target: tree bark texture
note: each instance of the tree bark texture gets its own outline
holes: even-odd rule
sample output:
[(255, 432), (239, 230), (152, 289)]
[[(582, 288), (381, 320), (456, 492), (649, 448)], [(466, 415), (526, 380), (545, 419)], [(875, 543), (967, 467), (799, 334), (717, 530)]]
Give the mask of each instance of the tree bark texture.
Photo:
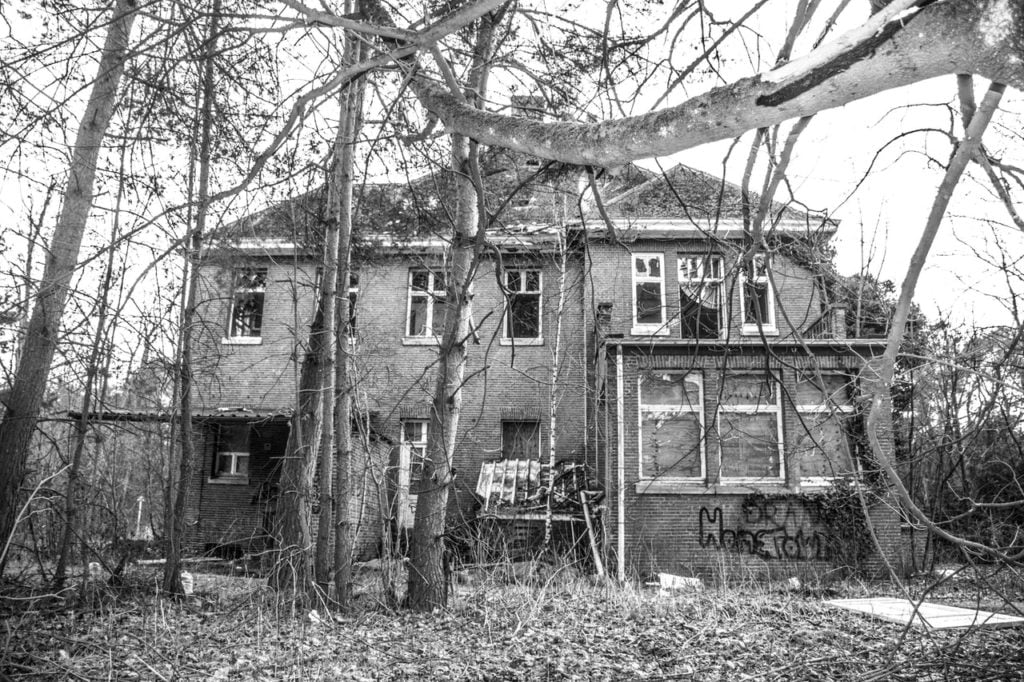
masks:
[[(61, 212), (51, 241), (42, 280), (39, 286), (10, 395), (0, 425), (0, 542), (4, 542), (14, 531), (31, 442), (45, 393), (52, 361), (59, 337), (61, 322), (71, 279), (77, 264), (82, 239), (92, 205), (97, 162), (116, 101), (119, 84), (128, 55), (130, 32), (136, 16), (135, 0), (117, 0), (102, 50), (96, 78), (75, 140)], [(6, 564), (5, 554), (0, 560), (0, 573)]]
[(645, 114), (591, 124), (571, 122), (543, 122), (491, 113), (471, 106), (443, 86), (422, 76), (412, 81), (419, 100), (444, 122), (449, 131), (466, 135), (483, 144), (496, 145), (545, 158), (583, 165), (613, 167), (641, 158), (666, 155), (842, 105), (890, 89), (949, 74), (971, 73), (1024, 89), (1024, 4), (1014, 0), (943, 0), (901, 12), (897, 2), (876, 14), (861, 26), (799, 58), (767, 72), (722, 86), (675, 106)]
[[(348, 292), (351, 272), (351, 252), (355, 147), (361, 126), (365, 81), (360, 79), (348, 87), (342, 107), (343, 117), (335, 150), (336, 170), (338, 243), (337, 254), (337, 305), (336, 350), (337, 360), (333, 384), (337, 393), (334, 418), (335, 440), (337, 451), (333, 524), (335, 534), (334, 569), (335, 599), (345, 609), (351, 600), (353, 534), (351, 519), (353, 437), (352, 432), (352, 390), (349, 373), (350, 335), (350, 301)], [(357, 63), (361, 54), (360, 43), (350, 36), (346, 45), (346, 63)], [(352, 3), (351, 10), (357, 9), (359, 3)]]
[[(450, 270), (446, 279), (447, 290), (444, 331), (439, 350), (439, 359), (427, 437), (427, 455), (423, 472), (424, 487), (418, 495), (410, 552), (408, 583), (408, 602), (411, 609), (422, 611), (445, 607), (448, 595), (447, 561), (445, 554), (446, 512), (453, 477), (452, 462), (458, 431), (467, 352), (466, 344), (471, 334), (473, 279), (485, 235), (479, 228), (482, 191), (479, 174), (477, 145), (463, 135), (453, 135), (451, 159), (456, 191), (456, 205), (453, 229)], [(487, 66), (496, 27), (505, 14), (499, 12), (481, 18), (475, 41), (473, 61), (462, 96), (481, 103), (487, 90)]]

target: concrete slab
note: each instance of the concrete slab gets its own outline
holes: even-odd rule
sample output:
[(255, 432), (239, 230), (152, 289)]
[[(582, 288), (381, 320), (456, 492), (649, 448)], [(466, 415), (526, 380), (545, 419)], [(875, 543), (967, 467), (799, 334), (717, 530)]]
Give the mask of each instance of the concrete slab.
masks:
[(1017, 627), (1024, 626), (1024, 617), (1020, 617), (931, 603), (917, 603), (903, 598), (874, 598), (829, 600), (824, 603), (843, 609), (865, 614), (881, 620), (906, 625), (912, 621), (915, 627), (931, 630), (978, 627)]

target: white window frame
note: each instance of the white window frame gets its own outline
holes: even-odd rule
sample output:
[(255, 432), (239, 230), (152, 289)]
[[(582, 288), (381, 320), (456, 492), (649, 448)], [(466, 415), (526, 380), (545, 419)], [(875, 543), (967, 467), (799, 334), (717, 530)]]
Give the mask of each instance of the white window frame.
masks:
[[(252, 457), (251, 448), (245, 451), (225, 450), (220, 450), (221, 445), (224, 441), (222, 430), (226, 426), (241, 426), (237, 424), (226, 424), (218, 427), (216, 449), (214, 456), (214, 471), (209, 480), (213, 482), (228, 483), (246, 483), (251, 473), (240, 473), (238, 465), (240, 459), (247, 459), (247, 472), (251, 472)], [(221, 471), (222, 458), (229, 458), (230, 464), (227, 471)], [(251, 437), (249, 425), (244, 425), (246, 429), (246, 437), (247, 443)]]
[[(409, 342), (436, 343), (439, 336), (443, 333), (443, 329), (435, 329), (434, 315), (434, 302), (446, 300), (447, 292), (445, 288), (437, 289), (437, 273), (431, 268), (413, 268), (408, 271), (407, 288), (407, 304), (404, 322), (404, 338)], [(410, 333), (410, 327), (413, 298), (424, 297), (427, 301), (423, 333), (414, 335)], [(428, 278), (426, 289), (414, 288), (413, 282), (414, 275), (424, 273)]]
[[(807, 418), (814, 420), (821, 414), (838, 415), (849, 415), (855, 413), (852, 396), (847, 404), (837, 404), (829, 394), (824, 403), (816, 404), (796, 404), (795, 409), (799, 418), (799, 428), (804, 431)], [(801, 487), (827, 487), (839, 477), (831, 476), (824, 476), (806, 477), (800, 476), (799, 480)], [(837, 376), (844, 379), (844, 386), (848, 387), (853, 378), (840, 372), (820, 372), (821, 379), (831, 376)], [(854, 453), (847, 439), (851, 466), (854, 465)], [(811, 373), (803, 373), (807, 376), (816, 377)], [(794, 445), (798, 442), (799, 438), (793, 438)], [(801, 378), (798, 373), (797, 382)], [(797, 462), (798, 469), (801, 462)], [(844, 427), (841, 421), (840, 428)], [(844, 429), (843, 436), (847, 435)]]
[[(740, 285), (739, 289), (741, 334), (746, 335), (758, 335), (762, 333), (770, 336), (778, 333), (776, 320), (775, 301), (775, 291), (768, 273), (772, 265), (771, 260), (766, 254), (759, 253), (754, 255), (749, 266), (743, 267), (740, 274)], [(756, 322), (746, 323), (747, 301), (747, 285), (749, 280), (756, 285), (763, 284), (766, 288), (766, 298), (768, 319), (761, 321), (760, 325)], [(748, 273), (750, 269), (754, 274), (752, 280)]]
[[(503, 317), (501, 345), (543, 345), (543, 272), (537, 268), (509, 268), (504, 271), (503, 278), (503, 284), (508, 292), (509, 297), (505, 302), (505, 311)], [(538, 333), (536, 337), (513, 337), (511, 333), (511, 299), (512, 295), (529, 296), (535, 297), (538, 315)], [(509, 287), (509, 274), (514, 271), (520, 273), (520, 290), (512, 291)], [(525, 273), (537, 273), (537, 290), (527, 290)]]
[[(245, 266), (231, 269), (231, 284), (230, 301), (226, 329), (226, 333), (222, 339), (222, 343), (226, 345), (258, 345), (262, 343), (263, 333), (263, 325), (266, 309), (266, 285), (269, 275), (269, 268), (261, 266)], [(245, 335), (236, 333), (235, 324), (235, 311), (239, 295), (248, 293), (263, 293), (263, 301), (260, 312), (261, 321), (259, 334), (253, 335)], [(249, 271), (263, 274), (263, 286), (248, 287), (240, 285), (240, 279), (242, 274)]]
[[(670, 331), (667, 319), (665, 287), (664, 253), (630, 253), (630, 267), (632, 274), (632, 322), (631, 335), (668, 335)], [(645, 283), (658, 283), (660, 291), (660, 308), (662, 321), (657, 323), (638, 323), (638, 308), (637, 285)], [(659, 264), (660, 275), (656, 277), (638, 273), (636, 264), (637, 260), (648, 261), (655, 258)]]
[[(409, 418), (400, 420), (400, 440), (399, 485), (414, 494), (411, 489), (420, 482), (412, 480), (413, 451), (418, 448), (422, 450), (421, 459), (425, 461), (427, 457), (427, 446), (429, 427), (429, 419)], [(420, 438), (412, 440), (406, 438), (406, 425), (415, 424), (422, 426)]]
[[(702, 292), (706, 287), (713, 286), (718, 288), (718, 324), (719, 332), (717, 338), (723, 338), (727, 330), (727, 321), (725, 300), (726, 290), (724, 281), (724, 260), (722, 256), (717, 254), (683, 254), (678, 257), (678, 287), (680, 291), (680, 326), (682, 330), (682, 321), (681, 317), (683, 312), (682, 291), (683, 286), (699, 287)], [(700, 339), (704, 337), (688, 337), (683, 338)]]
[[(783, 418), (781, 396), (781, 383), (780, 378), (774, 371), (766, 374), (772, 380), (774, 400), (773, 404), (763, 405), (732, 405), (721, 403), (717, 406), (715, 421), (719, 450), (719, 482), (733, 484), (758, 483), (785, 483), (786, 473), (785, 445), (783, 435)], [(722, 434), (721, 417), (722, 413), (769, 414), (775, 415), (779, 464), (778, 476), (772, 477), (727, 477), (723, 476), (724, 466), (724, 454), (722, 446)], [(728, 372), (725, 377), (735, 376), (753, 375), (765, 378), (765, 372), (756, 370), (744, 371)], [(723, 387), (721, 395), (725, 395)]]
[[(661, 374), (674, 376), (691, 377), (697, 378), (699, 400), (697, 406), (665, 405), (654, 403), (644, 403), (642, 392), (643, 375), (637, 377), (637, 399), (638, 405), (637, 424), (638, 442), (637, 440), (638, 467), (637, 471), (641, 481), (666, 481), (705, 482), (707, 475), (706, 448), (705, 401), (703, 374), (697, 370), (648, 370), (647, 374)], [(645, 414), (670, 412), (676, 414), (697, 414), (699, 426), (699, 447), (700, 475), (691, 477), (662, 475), (657, 476), (645, 475), (643, 468), (643, 423)]]

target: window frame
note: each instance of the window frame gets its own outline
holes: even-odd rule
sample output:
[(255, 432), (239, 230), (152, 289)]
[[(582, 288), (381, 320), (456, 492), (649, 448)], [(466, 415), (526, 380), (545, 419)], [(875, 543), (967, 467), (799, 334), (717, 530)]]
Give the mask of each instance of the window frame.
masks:
[[(422, 484), (423, 463), (428, 459), (427, 446), (429, 435), (429, 419), (417, 418), (401, 418), (400, 423), (400, 459), (399, 463), (400, 471), (400, 486), (407, 488), (411, 494), (416, 494), (415, 489)], [(418, 425), (422, 427), (420, 438), (416, 440), (408, 439), (406, 429), (407, 425)], [(414, 452), (416, 448), (422, 448), (422, 454), (418, 457), (420, 461), (418, 477), (414, 476)]]
[[(629, 334), (646, 336), (657, 335), (668, 335), (670, 331), (666, 307), (664, 254), (653, 252), (630, 253), (630, 264), (632, 287), (632, 326)], [(639, 284), (649, 284), (654, 283), (659, 284), (661, 321), (656, 323), (642, 323), (638, 321), (638, 303), (637, 288)], [(649, 275), (642, 275), (637, 272), (637, 260), (648, 262), (652, 259), (656, 259), (659, 264), (660, 275), (656, 277)]]
[[(502, 335), (499, 341), (501, 345), (543, 345), (543, 271), (539, 268), (522, 268), (515, 267), (504, 269), (502, 284), (505, 290), (504, 312), (502, 326)], [(512, 336), (511, 322), (513, 297), (518, 296), (535, 298), (537, 310), (537, 335), (533, 337)], [(509, 275), (513, 272), (520, 272), (520, 289), (516, 291), (511, 290), (509, 286)], [(525, 289), (527, 280), (526, 273), (537, 273), (537, 287), (535, 291)]]
[[(742, 268), (739, 276), (740, 320), (742, 335), (758, 335), (762, 333), (769, 335), (774, 335), (778, 333), (775, 304), (775, 292), (769, 272), (772, 267), (772, 261), (768, 254), (762, 253), (756, 253), (750, 263)], [(766, 298), (767, 320), (747, 322), (747, 311), (748, 307), (747, 290), (750, 285), (756, 286), (763, 285), (766, 291)]]
[[(251, 425), (246, 423), (234, 424), (221, 423), (217, 425), (215, 448), (213, 456), (213, 469), (209, 478), (209, 482), (224, 484), (247, 484), (249, 480), (252, 462), (251, 437), (252, 439)], [(226, 428), (245, 428), (245, 440), (248, 449), (244, 451), (238, 450), (221, 450), (222, 446), (226, 440), (224, 432)], [(246, 473), (239, 473), (238, 465), (240, 459), (246, 459)], [(222, 458), (229, 458), (230, 464), (228, 471), (222, 471), (221, 466)]]
[[(839, 427), (846, 441), (851, 468), (850, 476), (856, 471), (855, 452), (843, 420), (856, 413), (856, 407), (853, 402), (852, 395), (848, 395), (848, 403), (840, 404), (835, 401), (832, 394), (824, 395), (825, 401), (819, 404), (793, 403), (801, 432), (793, 438), (794, 448), (803, 435), (813, 436), (807, 430), (807, 417), (813, 420), (824, 413), (839, 420)], [(796, 463), (796, 475), (801, 487), (816, 488), (827, 487), (837, 480), (843, 478), (843, 474), (835, 476), (801, 476), (800, 471), (802, 456)], [(853, 380), (852, 376), (836, 371), (824, 371), (815, 373), (797, 372), (797, 386), (803, 377), (808, 376), (813, 379), (829, 377), (839, 377), (843, 379), (843, 386), (848, 392)], [(794, 397), (798, 396), (799, 392), (794, 392)]]
[[(640, 373), (637, 377), (637, 452), (638, 458), (637, 469), (640, 481), (667, 481), (692, 483), (707, 481), (707, 438), (705, 404), (706, 397), (703, 372), (699, 370), (652, 370)], [(700, 465), (700, 474), (696, 476), (645, 475), (643, 450), (644, 442), (644, 431), (643, 427), (645, 412), (674, 412), (678, 414), (698, 414), (699, 444), (698, 458)], [(657, 374), (683, 377), (684, 382), (688, 376), (696, 377), (698, 388), (698, 405), (687, 407), (680, 405), (666, 405), (658, 403), (644, 403), (642, 388), (644, 379), (647, 374)]]
[[(682, 292), (684, 286), (699, 287), (701, 292), (710, 285), (718, 288), (718, 334), (714, 336), (680, 336), (686, 339), (709, 340), (721, 339), (725, 337), (728, 325), (728, 320), (726, 312), (726, 295), (724, 257), (720, 254), (693, 254), (686, 253), (678, 255), (677, 274), (677, 284), (679, 292), (679, 310), (680, 334), (684, 331), (683, 315), (684, 311)], [(699, 260), (699, 275), (695, 278), (690, 271), (691, 262)], [(710, 264), (711, 276), (707, 275)], [(684, 264), (686, 268), (686, 277), (684, 278)], [(714, 274), (717, 266), (717, 275)]]
[(500, 423), (500, 451), (503, 459), (507, 459), (505, 447), (505, 429), (506, 425), (517, 424), (521, 425), (528, 424), (533, 424), (536, 428), (537, 451), (529, 459), (535, 459), (539, 462), (541, 458), (543, 444), (541, 423), (539, 419), (502, 419)]
[[(409, 269), (407, 279), (407, 304), (404, 322), (404, 339), (410, 343), (436, 343), (444, 329), (435, 329), (434, 308), (436, 303), (445, 303), (447, 299), (447, 286), (437, 289), (438, 274), (434, 269), (423, 267)], [(425, 317), (422, 334), (411, 334), (411, 319), (413, 298), (424, 297), (428, 302), (425, 308)], [(427, 288), (422, 289), (415, 287), (413, 282), (415, 275), (420, 273), (427, 274)], [(442, 274), (442, 278), (446, 277)]]
[[(242, 266), (231, 269), (231, 285), (230, 300), (227, 318), (226, 333), (221, 341), (225, 344), (244, 345), (257, 345), (262, 343), (267, 286), (269, 275), (269, 268), (265, 266)], [(256, 334), (242, 334), (236, 327), (236, 311), (241, 296), (256, 294), (261, 295), (259, 307), (259, 328)], [(255, 286), (240, 286), (241, 279), (245, 273), (253, 273), (262, 277), (262, 284)]]
[[(786, 480), (786, 467), (781, 388), (782, 384), (780, 376), (775, 372), (766, 372), (754, 370), (746, 371), (727, 371), (723, 376), (723, 387), (719, 390), (720, 399), (716, 407), (715, 424), (718, 446), (718, 477), (719, 483), (727, 485), (738, 484), (784, 484)], [(748, 476), (728, 477), (723, 474), (725, 458), (723, 447), (721, 416), (723, 414), (747, 414), (751, 415), (774, 414), (776, 426), (778, 458), (778, 475), (774, 477), (754, 477)], [(725, 397), (724, 381), (730, 377), (740, 377), (738, 376), (750, 375), (770, 378), (773, 386), (774, 399), (770, 405), (728, 405), (721, 399)]]

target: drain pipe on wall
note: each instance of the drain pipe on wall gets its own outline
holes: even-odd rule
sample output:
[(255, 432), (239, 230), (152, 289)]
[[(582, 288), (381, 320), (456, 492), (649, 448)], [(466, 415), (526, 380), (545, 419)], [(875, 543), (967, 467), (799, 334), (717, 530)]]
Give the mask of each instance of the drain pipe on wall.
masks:
[(624, 427), (624, 404), (623, 357), (622, 346), (617, 344), (616, 355), (616, 419), (617, 441), (617, 567), (619, 581), (625, 581), (625, 511), (624, 507), (625, 497), (624, 489), (625, 479), (624, 451), (625, 447)]

